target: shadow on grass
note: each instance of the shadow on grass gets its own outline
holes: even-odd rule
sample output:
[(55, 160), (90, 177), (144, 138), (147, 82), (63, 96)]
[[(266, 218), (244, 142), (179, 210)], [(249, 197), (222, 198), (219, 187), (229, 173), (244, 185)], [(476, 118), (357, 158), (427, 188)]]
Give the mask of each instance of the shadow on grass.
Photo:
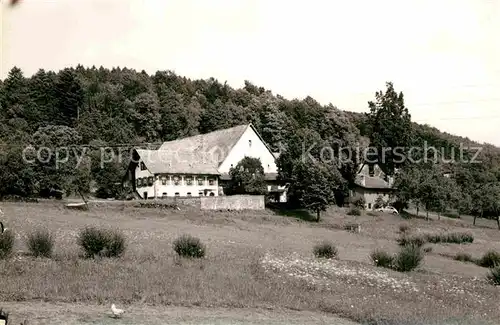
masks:
[(286, 205), (273, 204), (269, 204), (265, 207), (277, 214), (281, 216), (292, 217), (299, 220), (310, 222), (316, 222), (316, 216), (312, 214), (308, 211), (304, 209), (295, 209), (290, 207)]

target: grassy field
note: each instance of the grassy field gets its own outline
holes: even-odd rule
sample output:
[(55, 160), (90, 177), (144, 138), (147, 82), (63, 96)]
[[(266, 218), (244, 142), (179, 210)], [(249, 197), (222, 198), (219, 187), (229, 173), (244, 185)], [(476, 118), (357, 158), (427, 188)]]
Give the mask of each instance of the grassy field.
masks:
[[(87, 314), (91, 313), (89, 306), (101, 306), (94, 312), (99, 313), (113, 302), (128, 309), (155, 308), (198, 308), (241, 310), (288, 310), (337, 315), (354, 321), (380, 324), (437, 324), (446, 320), (453, 324), (478, 324), (497, 323), (500, 316), (498, 301), (500, 290), (484, 281), (488, 270), (474, 264), (455, 261), (451, 257), (460, 251), (479, 257), (489, 249), (500, 251), (500, 234), (494, 221), (482, 220), (473, 228), (470, 221), (444, 218), (440, 220), (404, 219), (400, 216), (386, 215), (351, 217), (343, 209), (333, 209), (324, 214), (320, 223), (303, 221), (298, 214), (285, 216), (274, 212), (206, 212), (183, 206), (180, 210), (159, 210), (121, 205), (102, 204), (85, 212), (65, 209), (61, 202), (38, 203), (1, 203), (5, 224), (16, 233), (16, 255), (7, 261), (0, 261), (0, 300), (7, 306), (36, 306), (41, 303), (86, 306)], [(432, 250), (426, 253), (422, 267), (410, 273), (401, 273), (373, 266), (369, 255), (377, 247), (395, 253), (398, 249), (397, 241), (400, 224), (407, 224), (413, 233), (468, 232), (474, 235), (473, 244), (427, 244)], [(76, 239), (79, 229), (88, 225), (121, 229), (127, 237), (128, 244), (125, 256), (119, 259), (88, 260), (80, 258)], [(55, 256), (51, 259), (35, 259), (27, 256), (23, 238), (30, 230), (46, 227), (54, 233), (56, 241)], [(177, 259), (172, 248), (173, 239), (183, 234), (190, 234), (200, 238), (207, 245), (207, 257), (201, 260), (191, 261)], [(338, 259), (329, 261), (316, 260), (312, 254), (313, 245), (324, 240), (332, 241), (339, 250)], [(361, 225), (360, 234), (342, 230), (344, 224), (353, 221)]]

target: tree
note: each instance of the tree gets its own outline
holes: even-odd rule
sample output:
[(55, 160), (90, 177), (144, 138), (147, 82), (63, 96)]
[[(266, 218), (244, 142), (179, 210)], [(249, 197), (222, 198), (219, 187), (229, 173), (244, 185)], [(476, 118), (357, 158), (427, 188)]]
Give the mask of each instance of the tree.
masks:
[(56, 124), (73, 127), (81, 112), (80, 111), (82, 107), (84, 98), (84, 94), (82, 86), (76, 74), (72, 69), (67, 68), (59, 72), (55, 86), (55, 95), (57, 103), (56, 106), (56, 110), (53, 115), (56, 122)]
[(51, 126), (41, 127), (33, 134), (31, 142), (34, 150), (27, 150), (28, 153), (33, 153), (35, 149), (38, 154), (36, 158), (32, 156), (31, 163), (36, 172), (39, 185), (40, 191), (54, 189), (66, 191), (69, 195), (75, 188), (73, 183), (78, 174), (79, 167), (82, 161), (83, 152), (78, 150), (78, 145), (81, 141), (81, 136), (72, 128), (65, 126)]
[(301, 160), (297, 160), (294, 165), (292, 174), (293, 178), (289, 191), (292, 200), (297, 200), (301, 207), (316, 212), (318, 222), (319, 221), (321, 211), (325, 211), (327, 207), (335, 203), (335, 192), (343, 183), (340, 173), (336, 170), (330, 168), (322, 163), (308, 163)]
[[(402, 166), (404, 159), (398, 156), (402, 153), (406, 154), (411, 144), (412, 128), (411, 117), (404, 103), (404, 99), (402, 91), (398, 94), (395, 90), (391, 82), (386, 82), (386, 92), (379, 91), (375, 93), (376, 100), (369, 102), (370, 113), (368, 115), (369, 130), (371, 142), (371, 146), (377, 149), (376, 156), (379, 166), (389, 175), (393, 175), (396, 168)], [(404, 148), (404, 150), (395, 153), (396, 148)]]
[(264, 169), (259, 158), (245, 157), (234, 167), (230, 169), (229, 173), (232, 178), (227, 190), (229, 194), (241, 194), (262, 195), (267, 193), (267, 186), (264, 177)]

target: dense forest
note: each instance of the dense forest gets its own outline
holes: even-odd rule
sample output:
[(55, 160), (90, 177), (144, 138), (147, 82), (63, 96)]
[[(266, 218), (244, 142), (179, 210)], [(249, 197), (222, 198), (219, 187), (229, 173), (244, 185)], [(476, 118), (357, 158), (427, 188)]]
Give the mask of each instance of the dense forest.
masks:
[[(0, 84), (0, 140), (3, 148), (0, 159), (1, 197), (12, 195), (25, 197), (42, 195), (51, 189), (60, 189), (69, 194), (79, 190), (88, 193), (95, 183), (98, 197), (118, 196), (122, 190), (120, 184), (125, 171), (130, 148), (137, 146), (155, 146), (161, 142), (247, 123), (253, 124), (273, 150), (284, 152), (278, 161), (281, 177), (333, 183), (332, 188), (318, 188), (318, 195), (326, 191), (335, 193), (327, 202), (340, 201), (354, 181), (355, 171), (363, 161), (362, 155), (351, 155), (346, 159), (341, 159), (344, 148), (358, 148), (369, 145), (379, 148), (386, 146), (421, 146), (426, 141), (428, 145), (444, 149), (440, 154), (449, 158), (458, 154), (460, 145), (481, 146), (468, 139), (447, 134), (429, 126), (413, 123), (401, 93), (397, 93), (392, 84), (388, 82), (386, 92), (374, 90), (374, 101), (367, 104), (368, 113), (356, 113), (341, 110), (332, 105), (322, 105), (310, 97), (302, 99), (287, 99), (245, 80), (244, 88), (236, 89), (213, 78), (206, 80), (192, 80), (168, 71), (158, 71), (153, 75), (125, 68), (87, 68), (80, 65), (56, 72), (41, 70), (28, 78), (16, 66)], [(322, 143), (338, 149), (338, 164), (319, 166), (313, 170), (300, 165), (297, 160), (305, 143)], [(495, 177), (499, 159), (498, 148), (487, 146), (480, 153), (488, 162), (480, 165)], [(112, 162), (101, 165), (100, 154), (103, 147), (115, 149)], [(410, 168), (404, 164), (400, 166), (390, 157), (382, 164), (390, 175), (397, 167)], [(460, 163), (452, 166), (458, 172), (474, 170), (479, 168)], [(478, 175), (464, 175), (476, 183)], [(305, 190), (297, 186), (294, 191), (299, 195)], [(461, 190), (465, 189), (468, 181), (461, 180)], [(56, 161), (66, 160), (65, 164), (57, 166)], [(312, 149), (312, 156), (321, 154)], [(56, 148), (67, 148), (58, 151), (56, 160)], [(53, 150), (37, 150), (43, 147)]]

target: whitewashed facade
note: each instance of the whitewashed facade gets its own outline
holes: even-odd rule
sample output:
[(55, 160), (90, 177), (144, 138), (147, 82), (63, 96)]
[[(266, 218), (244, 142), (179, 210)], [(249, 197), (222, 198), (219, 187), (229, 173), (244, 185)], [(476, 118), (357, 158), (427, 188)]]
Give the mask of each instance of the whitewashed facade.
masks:
[(228, 180), (230, 168), (235, 166), (245, 157), (257, 158), (261, 161), (268, 184), (268, 191), (275, 192), (281, 202), (286, 202), (286, 187), (276, 180), (277, 172), (276, 159), (274, 155), (251, 124), (248, 124), (182, 139), (166, 142), (158, 150), (150, 150), (136, 149), (134, 161), (129, 165), (128, 179), (136, 193), (143, 199), (173, 197), (185, 197), (216, 196), (224, 194), (220, 183)]

